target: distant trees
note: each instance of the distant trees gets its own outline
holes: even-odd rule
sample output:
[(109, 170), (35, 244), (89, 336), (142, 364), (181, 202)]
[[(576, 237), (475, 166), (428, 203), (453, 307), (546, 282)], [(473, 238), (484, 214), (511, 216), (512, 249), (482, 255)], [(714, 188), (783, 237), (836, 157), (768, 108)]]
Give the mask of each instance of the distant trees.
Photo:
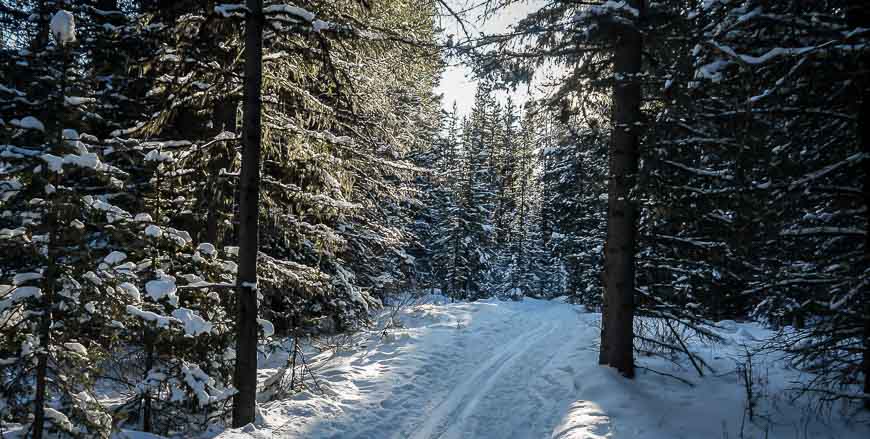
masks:
[(432, 168), (432, 175), (419, 185), (429, 196), (430, 206), (422, 208), (417, 227), (424, 231), (417, 265), (431, 269), (431, 279), (419, 287), (439, 289), (454, 299), (474, 299), (492, 296), (519, 298), (525, 295), (540, 296), (553, 294), (547, 287), (547, 254), (544, 250), (541, 223), (541, 192), (538, 154), (545, 138), (535, 115), (529, 109), (522, 113), (509, 101), (504, 105), (497, 100), (488, 83), (479, 85), (472, 111), (460, 120), (455, 110), (443, 118), (441, 135), (432, 150), (418, 152), (417, 164)]

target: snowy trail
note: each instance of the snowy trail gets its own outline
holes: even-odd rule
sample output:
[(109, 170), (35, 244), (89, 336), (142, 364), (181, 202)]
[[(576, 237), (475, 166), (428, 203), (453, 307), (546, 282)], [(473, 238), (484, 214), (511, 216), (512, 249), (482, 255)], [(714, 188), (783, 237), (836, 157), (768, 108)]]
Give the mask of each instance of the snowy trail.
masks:
[(591, 349), (597, 340), (595, 325), (580, 323), (593, 314), (583, 315), (575, 308), (559, 302), (527, 300), (523, 302), (487, 301), (441, 305), (419, 305), (404, 316), (405, 328), (396, 331), (390, 338), (362, 353), (342, 358), (319, 373), (333, 398), (328, 401), (305, 394), (291, 400), (268, 404), (263, 407), (268, 424), (278, 426), (268, 432), (275, 438), (342, 438), (451, 439), (471, 437), (486, 438), (548, 438), (561, 416), (575, 398), (571, 363), (577, 361), (581, 351)]
[[(378, 336), (368, 341), (363, 348), (326, 360), (317, 372), (326, 394), (300, 393), (289, 399), (261, 404), (263, 422), (242, 430), (230, 430), (218, 435), (218, 439), (321, 439), (325, 438), (396, 439), (451, 439), (470, 438), (493, 439), (567, 439), (630, 438), (659, 439), (737, 437), (744, 430), (743, 437), (793, 438), (797, 427), (814, 434), (807, 437), (843, 439), (869, 436), (870, 428), (805, 421), (800, 409), (783, 411), (781, 401), (771, 400), (769, 416), (777, 421), (768, 425), (747, 424), (743, 418), (745, 398), (737, 375), (730, 373), (746, 341), (764, 337), (765, 330), (753, 324), (734, 324), (724, 329), (725, 343), (713, 346), (697, 346), (697, 350), (720, 374), (699, 380), (689, 368), (680, 369), (663, 360), (640, 358), (641, 364), (695, 382), (692, 388), (668, 377), (641, 371), (636, 381), (625, 380), (609, 369), (596, 365), (600, 316), (562, 302), (527, 299), (521, 302), (486, 301), (435, 305), (419, 305), (406, 309), (400, 317), (404, 325), (385, 338)], [(787, 385), (796, 375), (771, 361), (766, 367), (771, 390)], [(280, 357), (262, 362), (262, 377), (269, 376), (269, 363), (280, 363)]]
[[(490, 415), (486, 410), (493, 408), (484, 406), (484, 410), (477, 411), (479, 402), (486, 399), (494, 389), (508, 388), (519, 394), (523, 391), (519, 381), (508, 379), (516, 376), (509, 371), (521, 366), (523, 375), (532, 376), (535, 372), (530, 366), (538, 363), (521, 363), (520, 359), (531, 351), (544, 338), (552, 334), (558, 325), (551, 323), (539, 324), (530, 332), (511, 341), (475, 370), (470, 378), (456, 386), (431, 414), (412, 438), (417, 439), (444, 438), (461, 437), (461, 432), (467, 432), (470, 419)], [(519, 398), (510, 398), (515, 401)]]

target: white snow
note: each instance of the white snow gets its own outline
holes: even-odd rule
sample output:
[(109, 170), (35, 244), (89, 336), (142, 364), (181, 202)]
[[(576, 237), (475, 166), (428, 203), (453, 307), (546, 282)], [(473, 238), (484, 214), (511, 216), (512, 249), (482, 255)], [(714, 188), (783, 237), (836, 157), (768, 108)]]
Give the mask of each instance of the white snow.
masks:
[[(717, 331), (725, 342), (708, 346), (693, 341), (690, 348), (717, 371), (700, 379), (685, 360), (681, 367), (659, 358), (638, 357), (638, 365), (690, 381), (694, 386), (640, 368), (634, 380), (625, 379), (611, 369), (597, 365), (600, 315), (563, 302), (526, 299), (521, 302), (484, 301), (465, 303), (416, 305), (399, 313), (400, 326), (383, 337), (380, 329), (356, 337), (357, 347), (345, 352), (326, 351), (308, 358), (324, 393), (305, 390), (287, 399), (261, 403), (263, 418), (254, 428), (227, 430), (217, 437), (223, 439), (288, 438), (401, 438), (405, 439), (524, 438), (593, 439), (597, 438), (696, 439), (731, 437), (790, 439), (800, 430), (802, 437), (866, 438), (870, 433), (870, 427), (859, 422), (849, 425), (836, 415), (825, 421), (806, 414), (807, 406), (792, 405), (785, 390), (794, 381), (807, 378), (788, 368), (776, 354), (756, 354), (755, 367), (764, 386), (753, 423), (744, 418), (745, 394), (735, 369), (746, 346), (757, 346), (773, 333), (753, 323), (724, 322)], [(261, 359), (260, 377), (276, 377), (288, 354), (276, 353)]]
[[(100, 171), (108, 169), (108, 166), (103, 163), (97, 154), (88, 152), (83, 152), (80, 154), (67, 154), (62, 157), (47, 153), (41, 155), (42, 160), (46, 162), (50, 170), (54, 172), (58, 172), (62, 171), (63, 165), (72, 165), (84, 168), (88, 168)], [(82, 142), (76, 142), (79, 144)]]
[(9, 122), (14, 126), (24, 129), (28, 129), (40, 131), (44, 132), (45, 128), (44, 124), (38, 119), (32, 116), (27, 116), (20, 119), (13, 119)]
[(257, 319), (257, 320), (263, 331), (265, 337), (269, 337), (273, 336), (275, 332), (273, 323), (268, 320), (264, 319)]
[(0, 311), (7, 309), (19, 301), (29, 298), (37, 298), (42, 296), (42, 289), (31, 286), (20, 286), (11, 291), (11, 293), (4, 296), (0, 300)]
[(314, 20), (312, 23), (312, 30), (316, 33), (320, 33), (324, 30), (334, 30), (336, 26), (334, 23), (329, 22), (321, 20)]
[(84, 357), (87, 357), (88, 352), (85, 346), (80, 343), (74, 342), (68, 342), (64, 343), (64, 347), (70, 351), (74, 352)]
[(215, 246), (209, 243), (202, 243), (198, 245), (197, 250), (201, 253), (205, 255), (212, 256), (216, 254), (216, 250)]
[(62, 157), (57, 156), (52, 154), (47, 153), (40, 156), (47, 164), (49, 169), (53, 172), (57, 172), (61, 170), (64, 162)]
[(132, 298), (135, 303), (141, 301), (141, 297), (139, 289), (131, 283), (127, 282), (120, 283), (117, 287)]
[(155, 434), (147, 433), (139, 431), (127, 430), (125, 429), (111, 436), (111, 439), (165, 439), (164, 437)]
[(73, 106), (77, 106), (82, 105), (88, 103), (92, 103), (97, 102), (95, 98), (82, 97), (70, 96), (65, 96), (64, 99), (66, 105)]
[(33, 280), (41, 279), (43, 274), (36, 272), (28, 272), (26, 273), (19, 273), (14, 276), (12, 281), (13, 285), (20, 285), (26, 282)]
[(56, 426), (60, 429), (64, 431), (70, 431), (73, 427), (68, 417), (59, 411), (49, 407), (45, 407), (44, 412), (45, 418), (49, 420)]
[(147, 282), (145, 286), (147, 296), (156, 302), (165, 297), (169, 297), (170, 303), (176, 303), (178, 298), (176, 297), (177, 287), (174, 279), (168, 276), (164, 276), (160, 278), (153, 280)]
[(83, 276), (85, 279), (98, 286), (103, 284), (103, 282), (94, 272), (90, 271), (87, 271)]
[(184, 381), (195, 395), (201, 408), (209, 404), (227, 399), (235, 393), (235, 389), (219, 389), (215, 388), (215, 381), (197, 366), (192, 364), (185, 363), (182, 367), (182, 372), (184, 376)]
[(620, 1), (608, 0), (598, 7), (606, 11), (613, 13), (626, 12), (631, 15), (635, 17), (639, 17), (639, 10), (629, 5), (627, 1), (624, 0)]
[(130, 218), (131, 216), (129, 213), (118, 207), (113, 205), (102, 199), (94, 197), (90, 195), (86, 195), (82, 197), (83, 204), (93, 209), (105, 212), (107, 219), (110, 223), (121, 219)]
[(186, 336), (195, 336), (206, 333), (210, 333), (212, 328), (212, 324), (206, 321), (192, 310), (185, 308), (179, 308), (173, 311), (172, 316), (180, 321), (184, 326)]
[(219, 14), (225, 18), (229, 18), (235, 16), (240, 17), (244, 17), (244, 14), (248, 11), (247, 7), (241, 4), (219, 4), (214, 7), (214, 11)]
[(158, 226), (152, 224), (147, 226), (144, 230), (144, 234), (147, 236), (157, 238), (161, 237), (163, 233), (162, 229)]
[(164, 153), (156, 149), (155, 149), (148, 152), (144, 157), (144, 161), (153, 161), (158, 163), (172, 161), (173, 157), (170, 153)]
[(75, 24), (74, 16), (68, 11), (64, 10), (60, 10), (55, 13), (50, 22), (50, 27), (52, 35), (58, 43), (62, 45), (76, 41)]
[(158, 327), (168, 327), (173, 322), (177, 322), (176, 318), (160, 315), (150, 311), (146, 311), (132, 305), (127, 305), (126, 310), (128, 314), (141, 318), (144, 320), (155, 322)]
[(280, 13), (298, 17), (308, 22), (315, 20), (315, 14), (303, 8), (293, 5), (270, 5), (263, 9), (263, 14), (276, 14)]
[(114, 265), (124, 261), (128, 256), (124, 253), (119, 251), (113, 251), (104, 258), (104, 262), (110, 265)]

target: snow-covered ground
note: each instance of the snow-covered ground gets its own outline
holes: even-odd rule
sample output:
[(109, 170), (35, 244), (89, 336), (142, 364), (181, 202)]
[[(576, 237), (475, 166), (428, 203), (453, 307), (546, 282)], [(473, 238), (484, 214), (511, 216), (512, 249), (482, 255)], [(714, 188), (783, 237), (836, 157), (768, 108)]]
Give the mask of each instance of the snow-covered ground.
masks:
[[(262, 404), (261, 425), (222, 432), (219, 439), (312, 438), (494, 438), (643, 438), (647, 439), (708, 438), (870, 438), (867, 419), (847, 423), (837, 412), (820, 419), (799, 403), (793, 405), (785, 389), (801, 378), (773, 354), (757, 355), (754, 361), (757, 391), (761, 394), (753, 422), (744, 416), (747, 398), (735, 368), (746, 346), (752, 347), (771, 334), (756, 324), (723, 323), (718, 331), (726, 341), (712, 346), (697, 344), (692, 348), (717, 371), (700, 379), (690, 367), (680, 368), (660, 358), (639, 358), (639, 365), (692, 381), (693, 387), (667, 376), (640, 369), (635, 380), (625, 380), (612, 370), (596, 365), (600, 316), (559, 301), (525, 300), (521, 302), (484, 301), (471, 303), (425, 304), (406, 308), (399, 314), (403, 327), (391, 330), (386, 337), (373, 333), (363, 346), (338, 355), (314, 359), (324, 394), (303, 392), (289, 399)], [(265, 359), (262, 377), (282, 358)]]

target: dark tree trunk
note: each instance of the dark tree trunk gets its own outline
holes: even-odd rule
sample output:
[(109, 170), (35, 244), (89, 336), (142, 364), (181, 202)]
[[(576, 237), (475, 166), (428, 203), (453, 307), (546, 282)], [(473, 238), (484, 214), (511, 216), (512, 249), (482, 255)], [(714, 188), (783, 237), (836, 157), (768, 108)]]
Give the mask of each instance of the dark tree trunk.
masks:
[[(152, 328), (145, 328), (143, 337), (145, 352), (145, 377), (148, 377), (153, 366), (154, 360), (154, 334)], [(150, 390), (145, 390), (143, 397), (143, 407), (142, 430), (147, 433), (151, 433), (153, 429), (152, 414), (152, 399)]]
[[(222, 188), (222, 178), (219, 174), (222, 168), (229, 168), (230, 164), (229, 155), (221, 144), (213, 155), (210, 164), (210, 174), (208, 181), (207, 207), (205, 235), (200, 240), (218, 245), (222, 243), (220, 236), (220, 223), (226, 208), (223, 202), (224, 192)], [(236, 133), (236, 101), (231, 98), (226, 98), (215, 103), (213, 110), (213, 123), (215, 135), (225, 131)]]
[(234, 384), (238, 392), (233, 399), (233, 427), (241, 427), (254, 421), (256, 396), (258, 324), (257, 319), (257, 288), (258, 223), (261, 135), (262, 38), (263, 25), (262, 0), (247, 0), (248, 11), (246, 22), (244, 106), (243, 139), (244, 143), (240, 181), (239, 247), (239, 265), (237, 278), (239, 299), (238, 310), (236, 360), (234, 375)]
[[(637, 122), (640, 122), (641, 89), (637, 75), (641, 70), (642, 56), (642, 36), (636, 29), (627, 27), (619, 33), (614, 55), (614, 72), (617, 79), (613, 91), (613, 121), (614, 125), (609, 152), (608, 227), (603, 278), (604, 296), (599, 363), (613, 367), (626, 377), (634, 377), (633, 350), (634, 274), (634, 262), (637, 209), (631, 198), (638, 168), (638, 147), (639, 142)], [(629, 4), (643, 15), (644, 0), (629, 0)]]
[(49, 17), (55, 12), (52, 4), (47, 1), (40, 1), (37, 7), (38, 11), (39, 22), (37, 26), (37, 32), (31, 42), (30, 49), (34, 52), (39, 52), (43, 50), (48, 46), (50, 38), (50, 30), (49, 21), (44, 18)]
[[(39, 333), (40, 337), (40, 351), (37, 355), (36, 378), (36, 386), (34, 398), (34, 421), (32, 425), (34, 439), (43, 439), (45, 424), (45, 404), (47, 392), (48, 364), (51, 341), (51, 328), (55, 303), (55, 293), (59, 272), (57, 264), (60, 258), (58, 252), (60, 235), (58, 229), (59, 225), (57, 199), (50, 200), (45, 223), (49, 237), (47, 260), (47, 268), (45, 274), (45, 289), (43, 313), (41, 317)], [(63, 114), (69, 59), (67, 48), (61, 48), (62, 54), (59, 85), (55, 114), (56, 148), (55, 153), (59, 154), (64, 150), (63, 129)], [(60, 176), (46, 168), (45, 173), (46, 181), (50, 182), (56, 187), (60, 187)], [(58, 197), (57, 193), (53, 193), (50, 197)]]
[[(51, 314), (50, 310), (53, 306), (53, 294), (50, 293), (45, 295), (45, 300), (46, 308), (44, 312), (40, 326), (40, 352), (38, 355), (36, 371), (36, 385), (34, 401), (34, 420), (32, 425), (33, 435), (33, 439), (42, 439), (45, 425), (45, 414), (46, 384), (48, 364), (48, 357), (50, 330)], [(49, 271), (47, 274), (54, 274)]]

